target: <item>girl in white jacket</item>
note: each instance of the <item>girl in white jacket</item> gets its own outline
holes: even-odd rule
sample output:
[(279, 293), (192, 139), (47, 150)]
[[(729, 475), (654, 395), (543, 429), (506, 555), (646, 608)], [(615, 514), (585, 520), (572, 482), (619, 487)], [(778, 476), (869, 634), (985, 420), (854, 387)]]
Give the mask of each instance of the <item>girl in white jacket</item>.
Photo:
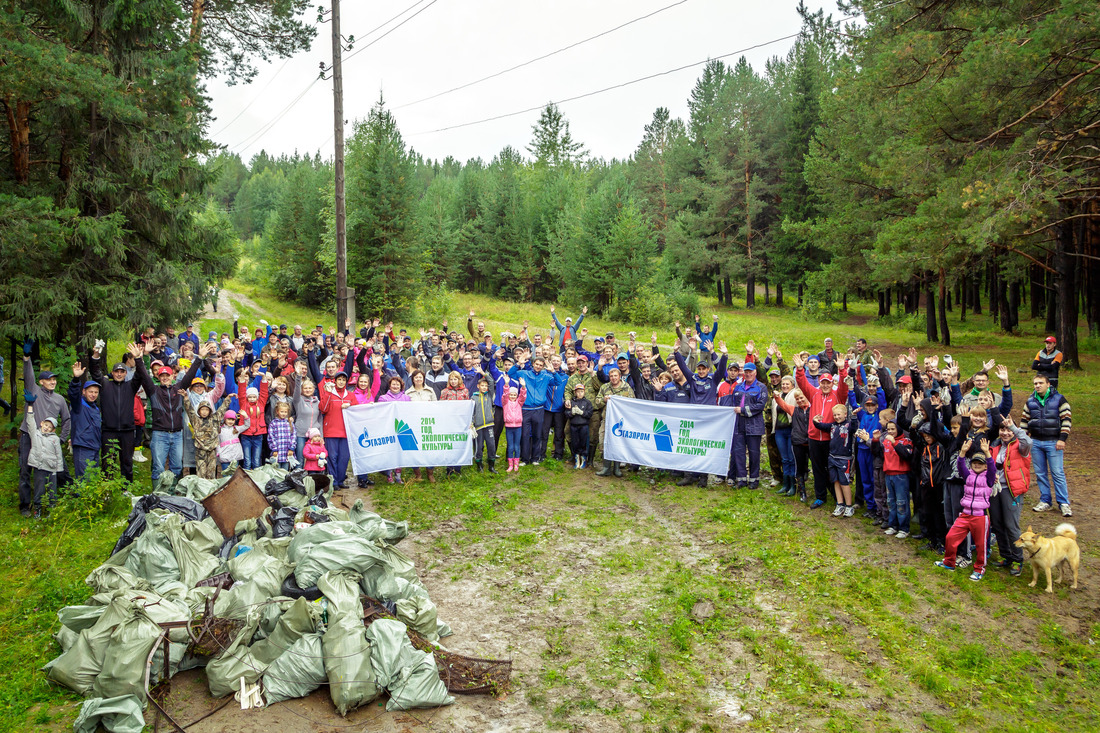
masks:
[(231, 409), (225, 413), (223, 422), (220, 432), (220, 439), (217, 453), (223, 473), (231, 462), (241, 463), (244, 457), (243, 450), (240, 440), (238, 436), (249, 428), (250, 420), (246, 414), (241, 415), (243, 423), (238, 426), (238, 414)]

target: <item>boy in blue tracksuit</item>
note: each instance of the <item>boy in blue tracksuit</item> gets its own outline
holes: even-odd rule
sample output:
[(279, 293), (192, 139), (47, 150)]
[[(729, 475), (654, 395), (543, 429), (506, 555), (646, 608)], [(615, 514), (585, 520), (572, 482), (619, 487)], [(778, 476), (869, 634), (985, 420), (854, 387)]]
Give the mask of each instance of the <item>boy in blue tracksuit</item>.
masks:
[[(875, 431), (880, 429), (879, 413), (886, 408), (886, 399), (884, 390), (880, 387), (875, 390), (875, 394), (864, 393), (857, 384), (849, 393), (849, 399), (857, 402), (853, 406), (853, 417), (858, 420), (858, 428), (873, 436)], [(877, 514), (877, 507), (874, 497), (874, 457), (869, 443), (861, 440), (857, 441), (856, 458), (860, 482), (865, 504), (865, 517), (871, 518)], [(862, 363), (859, 367), (860, 376), (864, 375)]]
[(545, 369), (545, 360), (538, 356), (531, 365), (532, 369), (521, 369), (518, 363), (509, 370), (509, 376), (514, 379), (524, 378), (526, 387), (526, 399), (523, 406), (523, 416), (521, 440), (521, 465), (534, 463), (538, 464), (543, 456), (534, 452), (542, 433), (544, 412), (550, 400), (552, 374)]
[(534, 452), (540, 457), (545, 454), (551, 429), (554, 431), (554, 439), (552, 457), (556, 460), (564, 459), (566, 425), (568, 421), (563, 405), (565, 398), (565, 388), (570, 374), (563, 368), (555, 369), (553, 365), (559, 357), (555, 356), (552, 360), (550, 372), (552, 376), (550, 384), (547, 404), (545, 408), (543, 428), (538, 449)]

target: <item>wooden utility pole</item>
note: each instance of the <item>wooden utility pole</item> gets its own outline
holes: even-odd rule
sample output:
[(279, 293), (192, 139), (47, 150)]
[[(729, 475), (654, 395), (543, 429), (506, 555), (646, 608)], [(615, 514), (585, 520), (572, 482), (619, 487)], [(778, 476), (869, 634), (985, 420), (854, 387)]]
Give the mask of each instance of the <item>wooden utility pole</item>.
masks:
[(342, 80), (342, 62), (343, 40), (340, 29), (340, 11), (339, 0), (332, 0), (331, 10), (332, 44), (333, 61), (332, 68), (334, 111), (334, 135), (335, 155), (334, 159), (335, 185), (336, 267), (337, 327), (342, 329), (348, 316), (347, 301), (346, 244), (345, 180), (344, 171), (344, 126)]

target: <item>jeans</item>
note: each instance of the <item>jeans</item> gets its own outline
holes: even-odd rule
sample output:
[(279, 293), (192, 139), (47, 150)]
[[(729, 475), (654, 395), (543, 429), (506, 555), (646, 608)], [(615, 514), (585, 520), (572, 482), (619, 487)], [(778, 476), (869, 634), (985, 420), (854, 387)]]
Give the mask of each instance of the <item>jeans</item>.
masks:
[(521, 445), (522, 427), (506, 427), (506, 439), (507, 447), (506, 458), (519, 458), (521, 451)]
[(784, 429), (781, 428), (774, 431), (775, 441), (779, 450), (782, 462), (782, 474), (786, 477), (794, 477), (796, 474), (796, 464), (791, 439), (792, 430), (790, 428)]
[(303, 453), (304, 447), (307, 441), (307, 438), (303, 436), (296, 436), (296, 445), (294, 454), (300, 466), (304, 466), (304, 457)]
[(150, 442), (152, 457), (152, 463), (151, 472), (154, 485), (162, 474), (167, 459), (168, 469), (178, 477), (182, 471), (183, 431), (174, 432), (154, 430)]
[(876, 508), (874, 494), (874, 474), (873, 457), (869, 448), (864, 448), (862, 445), (857, 448), (856, 455), (859, 472), (860, 481), (862, 488), (864, 501), (867, 511), (875, 512)]
[(480, 465), (482, 459), (483, 449), (491, 468), (495, 462), (497, 450), (497, 441), (494, 426), (490, 425), (477, 429), (477, 435), (474, 442), (474, 461)]
[(523, 410), (522, 431), (521, 462), (529, 464), (545, 457), (545, 444), (542, 445), (542, 452), (538, 453), (538, 446), (541, 442), (541, 438), (544, 416), (544, 412), (542, 408)]
[(1038, 483), (1041, 501), (1051, 504), (1051, 477), (1054, 483), (1055, 500), (1057, 504), (1069, 504), (1068, 489), (1064, 469), (1064, 451), (1056, 449), (1057, 440), (1033, 440), (1031, 450), (1031, 456)]
[(910, 532), (910, 512), (909, 479), (908, 474), (886, 474), (885, 478), (887, 490), (887, 499), (890, 509), (888, 520), (888, 526), (899, 531)]
[(250, 435), (240, 434), (240, 440), (244, 456), (243, 466), (246, 470), (258, 468), (262, 465), (262, 460), (261, 456), (265, 435)]

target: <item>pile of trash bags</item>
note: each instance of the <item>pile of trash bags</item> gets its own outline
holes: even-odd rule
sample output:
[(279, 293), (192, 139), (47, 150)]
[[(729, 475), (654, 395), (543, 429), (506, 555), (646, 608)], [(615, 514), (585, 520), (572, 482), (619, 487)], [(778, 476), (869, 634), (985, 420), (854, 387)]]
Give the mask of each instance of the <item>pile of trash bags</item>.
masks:
[[(238, 521), (234, 536), (225, 538), (200, 501), (226, 483), (190, 477), (158, 484), (155, 493), (136, 499), (127, 526), (109, 558), (85, 578), (91, 594), (84, 605), (63, 607), (58, 613), (60, 655), (45, 666), (49, 678), (87, 697), (75, 730), (92, 732), (101, 724), (113, 731), (142, 731), (147, 662), (151, 658), (149, 686), (188, 668), (204, 667), (212, 696), (236, 695), (270, 704), (307, 695), (325, 684), (341, 716), (387, 692), (387, 711), (452, 704), (432, 654), (413, 648), (406, 630), (410, 627), (434, 643), (451, 634), (416, 574), (413, 562), (393, 546), (408, 534), (407, 523), (387, 520), (364, 509), (360, 500), (349, 511), (330, 505), (331, 491), (315, 488), (311, 476), (267, 466), (247, 472), (272, 505), (262, 516)], [(211, 598), (214, 618), (231, 621), (236, 634), (211, 651), (198, 649), (191, 636), (203, 622)], [(361, 593), (383, 602), (398, 620), (378, 619), (365, 626)], [(168, 631), (168, 659), (165, 665), (161, 625), (176, 622)]]

